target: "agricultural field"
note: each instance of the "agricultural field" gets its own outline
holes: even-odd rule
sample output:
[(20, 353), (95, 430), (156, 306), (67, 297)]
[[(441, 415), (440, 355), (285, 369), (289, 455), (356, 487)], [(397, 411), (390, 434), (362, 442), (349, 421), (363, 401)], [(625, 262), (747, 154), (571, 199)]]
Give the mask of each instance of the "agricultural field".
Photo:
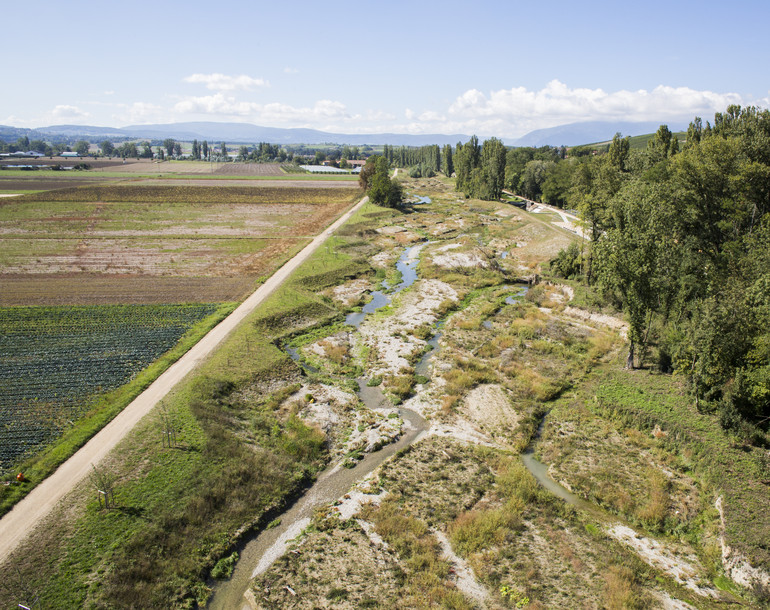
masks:
[[(217, 290), (227, 297), (218, 300), (239, 300), (252, 290), (256, 281), (277, 267), (360, 196), (358, 188), (235, 187), (226, 189), (209, 186), (108, 186), (70, 188), (4, 199), (0, 205), (0, 304), (48, 304), (58, 292), (41, 290), (41, 278), (69, 285), (65, 292), (73, 294), (74, 303), (88, 302), (88, 297), (109, 298), (105, 277), (114, 278), (116, 296), (124, 293), (135, 277), (137, 281), (130, 302), (157, 302), (157, 294), (172, 292), (175, 285), (188, 294), (181, 282), (172, 282), (170, 278), (190, 277), (207, 302)], [(19, 295), (40, 300), (22, 302)]]
[[(35, 484), (83, 443), (169, 365), (314, 236), (361, 197), (358, 188), (289, 187), (239, 186), (226, 189), (186, 178), (184, 185), (120, 185), (111, 181), (83, 185), (80, 173), (67, 173), (66, 187), (46, 191), (49, 172), (27, 172), (31, 194), (0, 199), (0, 319), (1, 337), (0, 402), (0, 467), (4, 480), (21, 468)], [(0, 488), (0, 512), (4, 511), (24, 493), (23, 485)]]
[(54, 441), (92, 408), (96, 397), (121, 386), (173, 347), (190, 328), (218, 310), (215, 304), (195, 305), (123, 305), (68, 307), (10, 307), (0, 308), (0, 399), (0, 478), (9, 475), (11, 467), (26, 455)]

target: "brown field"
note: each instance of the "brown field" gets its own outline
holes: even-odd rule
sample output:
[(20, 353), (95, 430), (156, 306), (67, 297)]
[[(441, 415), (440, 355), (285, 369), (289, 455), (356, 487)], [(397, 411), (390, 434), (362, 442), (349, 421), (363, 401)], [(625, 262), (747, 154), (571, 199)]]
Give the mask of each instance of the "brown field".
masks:
[(0, 204), (0, 305), (28, 305), (126, 303), (213, 302), (240, 300), (252, 290), (260, 277), (270, 274), (360, 197), (358, 189), (247, 187), (222, 189), (207, 183), (203, 186), (124, 186), (106, 185), (74, 188), (5, 199)]
[(278, 163), (209, 163), (201, 162), (197, 163), (185, 163), (191, 167), (177, 170), (183, 173), (213, 173), (219, 175), (254, 176), (281, 176), (286, 175)]
[(264, 188), (292, 188), (315, 189), (339, 188), (348, 189), (357, 187), (357, 176), (346, 180), (335, 177), (335, 180), (324, 179), (317, 176), (309, 176), (308, 178), (296, 179), (276, 179), (266, 178), (258, 180), (232, 178), (226, 179), (208, 178), (204, 180), (200, 179), (179, 177), (155, 178), (134, 178), (121, 182), (121, 184), (161, 186), (188, 186), (195, 185), (202, 186)]
[[(87, 163), (94, 170), (104, 170), (108, 168), (119, 167), (127, 167), (131, 166), (142, 167), (145, 171), (152, 162), (152, 161), (144, 159), (140, 160), (132, 159), (126, 159), (124, 164), (122, 159), (118, 158), (106, 159), (101, 158), (97, 159), (87, 157), (81, 158), (57, 157), (41, 157), (43, 158), (26, 159), (28, 158), (4, 159), (0, 162), (0, 166), (36, 165), (40, 166), (51, 165), (58, 165), (63, 168), (72, 167), (80, 163)], [(29, 172), (34, 175), (36, 172)]]
[(95, 179), (79, 176), (68, 179), (49, 177), (54, 175), (58, 176), (61, 172), (50, 172), (43, 178), (36, 176), (28, 178), (21, 178), (17, 176), (10, 176), (6, 178), (0, 172), (0, 190), (11, 191), (42, 190), (49, 190), (73, 187), (73, 184), (82, 185), (87, 185), (100, 183), (105, 181), (105, 179)]
[(255, 289), (256, 278), (248, 276), (222, 277), (183, 277), (120, 275), (104, 275), (96, 273), (62, 273), (64, 274), (0, 275), (0, 307), (32, 305), (44, 306), (106, 304), (159, 304), (177, 302), (194, 302), (209, 303), (239, 301)]

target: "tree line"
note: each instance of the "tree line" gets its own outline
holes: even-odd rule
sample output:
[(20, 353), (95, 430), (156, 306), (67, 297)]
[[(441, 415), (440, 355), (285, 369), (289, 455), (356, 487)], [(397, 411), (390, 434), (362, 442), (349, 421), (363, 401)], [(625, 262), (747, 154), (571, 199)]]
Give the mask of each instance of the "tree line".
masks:
[(576, 244), (552, 261), (552, 269), (559, 275), (580, 277), (626, 313), (628, 319), (630, 344), (627, 367), (651, 364), (663, 371), (684, 374), (690, 381), (698, 409), (717, 413), (724, 428), (733, 428), (750, 438), (770, 422), (770, 167), (770, 111), (730, 105), (724, 113), (716, 113), (713, 126), (695, 117), (683, 142), (662, 125), (643, 151), (631, 151), (628, 139), (616, 134), (606, 153), (573, 159), (563, 201), (580, 212), (589, 229), (590, 243), (582, 253)]

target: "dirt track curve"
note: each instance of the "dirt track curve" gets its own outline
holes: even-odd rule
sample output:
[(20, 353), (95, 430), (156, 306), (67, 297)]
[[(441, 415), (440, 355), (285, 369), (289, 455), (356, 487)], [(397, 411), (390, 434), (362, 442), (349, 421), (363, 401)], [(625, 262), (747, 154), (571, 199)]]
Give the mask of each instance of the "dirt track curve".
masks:
[(99, 463), (152, 408), (179, 382), (216, 348), (235, 327), (240, 323), (324, 243), (328, 237), (366, 203), (368, 198), (364, 198), (316, 237), (302, 250), (279, 269), (232, 313), (213, 329), (181, 358), (161, 375), (155, 382), (135, 399), (115, 418), (51, 475), (34, 489), (0, 520), (0, 563), (4, 562), (10, 554), (68, 492), (91, 471), (91, 465)]

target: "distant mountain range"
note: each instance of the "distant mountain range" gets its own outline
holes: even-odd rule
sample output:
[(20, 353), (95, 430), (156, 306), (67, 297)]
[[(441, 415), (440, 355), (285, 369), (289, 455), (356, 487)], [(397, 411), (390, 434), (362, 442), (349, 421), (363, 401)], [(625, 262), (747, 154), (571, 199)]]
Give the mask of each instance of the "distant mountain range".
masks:
[[(467, 141), (470, 136), (462, 134), (427, 134), (421, 135), (388, 133), (374, 134), (344, 134), (297, 128), (291, 129), (267, 127), (245, 123), (188, 122), (184, 123), (135, 125), (118, 128), (78, 125), (57, 125), (33, 129), (19, 128), (0, 125), (0, 138), (10, 142), (26, 135), (29, 139), (60, 140), (86, 139), (91, 141), (137, 139), (159, 140), (170, 138), (181, 141), (204, 140), (217, 143), (223, 141), (229, 144), (253, 144), (259, 142), (268, 142), (274, 144), (345, 144), (358, 146), (387, 144), (396, 146), (453, 145)], [(568, 124), (546, 129), (535, 130), (517, 139), (503, 139), (505, 144), (511, 146), (573, 146), (608, 141), (617, 132), (627, 135), (642, 135), (656, 131), (661, 123), (649, 122), (594, 122)], [(671, 131), (677, 131), (686, 128), (684, 124), (668, 124)]]
[[(656, 132), (662, 122), (606, 122), (594, 121), (568, 124), (546, 129), (541, 129), (530, 132), (515, 141), (515, 146), (531, 146), (536, 147), (548, 145), (555, 146), (574, 146), (610, 141), (616, 133), (621, 133), (624, 137), (642, 135)], [(680, 131), (687, 128), (687, 123), (666, 123), (672, 132)]]

